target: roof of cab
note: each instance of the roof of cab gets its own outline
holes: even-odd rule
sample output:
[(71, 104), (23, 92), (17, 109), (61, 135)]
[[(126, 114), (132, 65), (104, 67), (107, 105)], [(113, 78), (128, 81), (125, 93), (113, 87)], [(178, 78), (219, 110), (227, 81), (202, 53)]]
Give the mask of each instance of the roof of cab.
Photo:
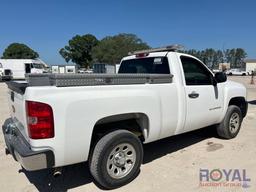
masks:
[(184, 46), (177, 44), (173, 44), (175, 45), (170, 45), (163, 47), (156, 48), (150, 49), (142, 50), (131, 52), (128, 53), (128, 56), (123, 58), (122, 60), (132, 59), (136, 58), (151, 57), (157, 56), (157, 57), (161, 56), (165, 56), (168, 52), (175, 52), (179, 50), (183, 50), (184, 48)]

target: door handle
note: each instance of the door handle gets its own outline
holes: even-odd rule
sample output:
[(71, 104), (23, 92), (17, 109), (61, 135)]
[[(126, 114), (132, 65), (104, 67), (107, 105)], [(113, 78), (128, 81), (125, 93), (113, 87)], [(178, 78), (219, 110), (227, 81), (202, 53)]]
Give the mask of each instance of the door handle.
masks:
[(195, 98), (199, 97), (199, 94), (194, 91), (191, 92), (193, 93), (188, 94), (189, 97), (194, 99)]

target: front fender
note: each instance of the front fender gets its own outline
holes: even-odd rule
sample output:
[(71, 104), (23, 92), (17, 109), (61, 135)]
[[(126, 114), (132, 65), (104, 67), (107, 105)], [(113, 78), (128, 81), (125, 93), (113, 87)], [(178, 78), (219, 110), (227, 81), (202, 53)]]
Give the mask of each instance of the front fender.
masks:
[(246, 87), (240, 83), (239, 83), (232, 81), (228, 80), (224, 89), (224, 108), (222, 116), (222, 120), (224, 118), (227, 111), (227, 109), (231, 100), (231, 99), (236, 98), (244, 98), (245, 102), (246, 101), (247, 95)]

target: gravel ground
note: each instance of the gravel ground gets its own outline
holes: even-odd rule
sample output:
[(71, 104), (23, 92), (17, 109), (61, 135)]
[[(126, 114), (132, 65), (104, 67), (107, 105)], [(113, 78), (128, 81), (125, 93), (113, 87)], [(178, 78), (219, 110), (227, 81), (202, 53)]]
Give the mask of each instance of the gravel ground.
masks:
[[(229, 140), (222, 140), (217, 138), (213, 129), (208, 128), (177, 136), (172, 137), (153, 143), (144, 146), (145, 153), (144, 162), (141, 168), (141, 172), (137, 178), (129, 184), (114, 191), (132, 192), (137, 191), (143, 192), (150, 191), (159, 191), (163, 192), (176, 191), (248, 191), (256, 192), (256, 94), (256, 85), (250, 85), (250, 77), (230, 77), (228, 78), (242, 83), (247, 87), (248, 93), (249, 108), (248, 113), (243, 122), (241, 130), (239, 134), (235, 139)], [(88, 172), (88, 167), (86, 163), (79, 164), (65, 167), (62, 176), (57, 178), (53, 178), (50, 172), (46, 170), (34, 172), (28, 172), (22, 169), (18, 163), (14, 161), (10, 155), (6, 156), (4, 151), (5, 147), (1, 131), (0, 136), (0, 181), (1, 191), (91, 191), (101, 191), (101, 189), (96, 185)], [(225, 170), (233, 169), (231, 173), (232, 177), (234, 169), (239, 169), (240, 175), (245, 168), (247, 178), (251, 179), (247, 187), (235, 186), (200, 186), (199, 175), (200, 169), (227, 169)], [(4, 120), (9, 116), (6, 93), (7, 89), (5, 83), (0, 83), (0, 124), (3, 124)]]

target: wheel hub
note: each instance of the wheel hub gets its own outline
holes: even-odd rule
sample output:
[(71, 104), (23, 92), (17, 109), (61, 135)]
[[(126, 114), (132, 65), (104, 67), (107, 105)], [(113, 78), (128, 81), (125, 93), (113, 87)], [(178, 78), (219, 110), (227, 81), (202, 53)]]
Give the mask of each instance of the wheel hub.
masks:
[(118, 153), (114, 156), (114, 160), (113, 161), (116, 166), (121, 167), (125, 165), (125, 160), (126, 162), (125, 155), (123, 152), (120, 152)]
[(113, 178), (118, 179), (124, 178), (124, 177), (130, 173), (133, 168), (136, 161), (136, 153), (135, 149), (131, 144), (127, 143), (123, 143), (114, 147), (113, 149), (108, 156), (107, 164), (106, 166), (108, 174)]
[(239, 128), (240, 123), (240, 119), (238, 113), (233, 113), (230, 118), (229, 127), (231, 133), (236, 133)]

